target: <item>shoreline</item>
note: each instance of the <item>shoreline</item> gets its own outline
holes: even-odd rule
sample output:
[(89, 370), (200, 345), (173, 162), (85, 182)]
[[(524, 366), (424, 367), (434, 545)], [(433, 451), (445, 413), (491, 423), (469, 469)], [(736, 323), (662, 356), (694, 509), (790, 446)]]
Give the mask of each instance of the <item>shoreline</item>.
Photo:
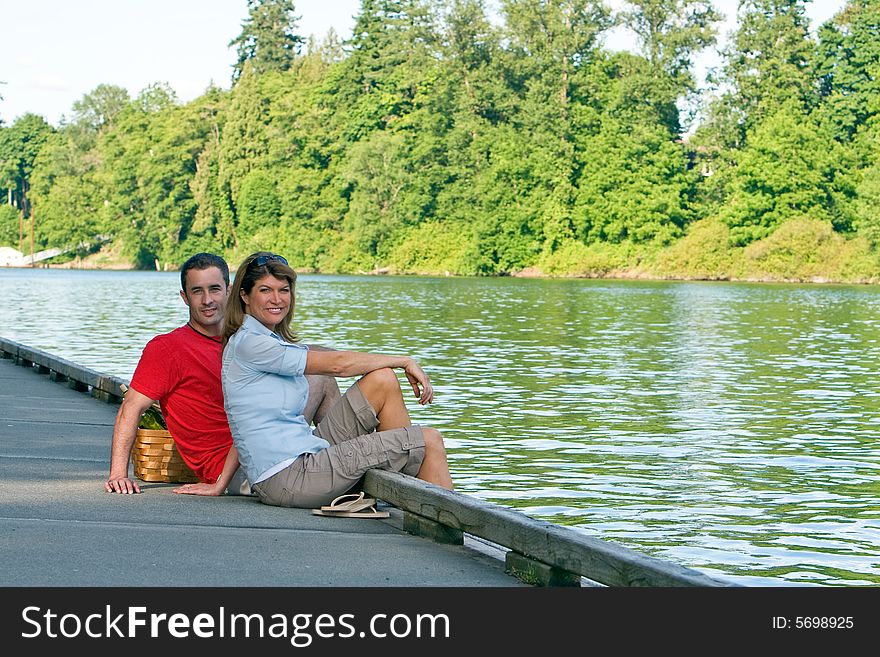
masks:
[[(699, 276), (667, 274), (655, 274), (641, 270), (617, 270), (605, 273), (571, 274), (548, 274), (532, 268), (510, 273), (491, 275), (467, 275), (418, 272), (394, 272), (384, 269), (376, 271), (336, 272), (294, 268), (298, 274), (315, 275), (339, 275), (377, 277), (464, 278), (512, 278), (550, 280), (597, 280), (620, 281), (669, 282), (700, 282), (821, 285), (856, 285), (861, 286), (880, 285), (880, 277), (867, 277), (856, 280), (845, 280), (822, 276), (800, 277), (783, 277), (761, 276), (738, 277), (725, 275), (709, 276)], [(0, 270), (20, 270), (41, 269), (95, 271), (134, 271), (144, 272), (161, 271), (152, 269), (138, 269), (122, 263), (103, 266), (85, 266), (66, 263), (31, 266), (0, 266)], [(164, 273), (179, 271), (179, 269), (160, 270)], [(231, 274), (236, 270), (230, 269)]]

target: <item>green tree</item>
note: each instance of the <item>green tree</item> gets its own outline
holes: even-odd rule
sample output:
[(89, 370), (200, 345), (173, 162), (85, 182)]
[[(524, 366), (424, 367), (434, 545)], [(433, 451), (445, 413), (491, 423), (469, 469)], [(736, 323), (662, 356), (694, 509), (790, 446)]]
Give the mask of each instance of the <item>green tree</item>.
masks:
[(113, 190), (101, 186), (97, 180), (100, 157), (94, 145), (81, 141), (82, 133), (75, 126), (67, 126), (55, 133), (41, 150), (34, 164), (32, 191), (36, 220), (35, 234), (40, 246), (65, 248), (81, 250), (80, 245), (92, 242), (101, 231), (100, 218), (103, 198), (102, 189), (106, 194)]
[(20, 216), (18, 210), (12, 206), (8, 205), (0, 205), (0, 246), (9, 246), (17, 249), (19, 247), (20, 231)]
[[(238, 223), (237, 211), (241, 186), (248, 173), (254, 169), (268, 170), (276, 163), (271, 156), (273, 142), (285, 148), (281, 131), (273, 123), (272, 105), (283, 83), (281, 74), (273, 72), (259, 75), (247, 69), (227, 99), (223, 126), (220, 132), (216, 186), (217, 192), (216, 207), (222, 211), (220, 218), (225, 225), (231, 220), (232, 226)], [(238, 233), (233, 233), (234, 244), (238, 244)]]
[(585, 243), (629, 241), (635, 243), (655, 241), (666, 245), (683, 234), (683, 228), (692, 218), (691, 202), (695, 188), (695, 172), (689, 170), (687, 155), (682, 145), (671, 140), (665, 126), (659, 123), (640, 125), (619, 121), (609, 116), (602, 119), (602, 128), (596, 135), (585, 139), (583, 150), (585, 160), (597, 164), (593, 166), (585, 165), (578, 183), (578, 200), (575, 212), (578, 226), (578, 238)]
[(267, 172), (260, 170), (252, 170), (243, 180), (238, 197), (238, 228), (241, 234), (253, 235), (263, 228), (277, 228), (282, 209), (281, 201), (277, 193), (277, 181)]
[(696, 93), (696, 82), (693, 75), (693, 58), (696, 53), (715, 43), (716, 24), (723, 18), (709, 0), (629, 0), (617, 19), (637, 35), (641, 53), (649, 64), (650, 77), (644, 82), (650, 85), (650, 102), (655, 104), (657, 113), (672, 134), (678, 135), (680, 131), (678, 104), (684, 97)]
[(791, 100), (755, 127), (747, 136), (748, 146), (737, 155), (732, 194), (720, 217), (731, 229), (731, 242), (741, 246), (766, 236), (788, 219), (804, 217), (833, 223), (838, 231), (851, 230), (850, 219), (846, 211), (847, 199), (851, 192), (846, 181), (840, 179), (839, 173), (846, 168), (847, 155), (830, 134), (807, 115), (796, 100)]
[[(409, 142), (413, 160), (412, 169), (411, 198), (418, 203), (420, 217), (400, 233), (391, 258), (396, 267), (404, 271), (474, 273), (479, 263), (476, 225), (491, 221), (485, 216), (493, 211), (485, 206), (481, 191), (491, 185), (489, 179), (479, 182), (480, 176), (485, 176), (495, 146), (497, 126), (507, 121), (515, 112), (516, 102), (508, 87), (507, 74), (499, 60), (501, 33), (488, 19), (482, 0), (454, 0), (443, 7), (444, 17), (437, 36), (440, 45), (436, 70), (426, 93), (419, 96), (417, 109), (411, 116), (414, 133)], [(442, 243), (450, 234), (457, 236), (451, 243)]]
[[(571, 212), (577, 174), (575, 147), (575, 136), (583, 106), (591, 103), (590, 73), (592, 66), (599, 57), (599, 36), (611, 24), (609, 13), (601, 2), (589, 0), (507, 0), (501, 4), (506, 23), (504, 35), (509, 44), (505, 52), (510, 91), (516, 99), (516, 111), (510, 122), (518, 128), (509, 138), (525, 141), (506, 152), (519, 152), (525, 155), (526, 178), (533, 187), (534, 198), (527, 212), (508, 213), (503, 233), (520, 246), (507, 254), (518, 253), (517, 257), (503, 256), (515, 269), (531, 265), (532, 240), (547, 241), (549, 250), (574, 235), (576, 228)], [(518, 227), (509, 223), (519, 216), (524, 224)]]
[(299, 17), (295, 15), (295, 7), (293, 0), (248, 0), (248, 16), (242, 24), (242, 32), (228, 44), (237, 48), (237, 57), (232, 78), (234, 83), (244, 74), (245, 66), (249, 64), (257, 74), (269, 71), (283, 72), (290, 68), (301, 50), (304, 40), (297, 32)]
[(409, 160), (404, 135), (384, 132), (375, 132), (370, 139), (362, 141), (353, 148), (349, 158), (346, 176), (351, 186), (350, 202), (345, 221), (345, 230), (352, 236), (353, 245), (362, 256), (359, 268), (372, 269), (385, 254), (389, 241), (398, 229), (414, 217), (407, 213), (402, 200), (406, 193), (410, 179)]
[(497, 124), (507, 113), (505, 109), (506, 94), (504, 75), (495, 64), (499, 59), (501, 34), (488, 19), (486, 7), (483, 0), (453, 0), (447, 5), (445, 18), (439, 37), (441, 44), (441, 55), (444, 62), (445, 81), (449, 86), (437, 90), (449, 97), (463, 115), (458, 116), (459, 121), (474, 116)]
[(523, 138), (516, 126), (504, 124), (494, 129), (491, 134), (492, 148), (489, 164), (482, 170), (477, 172), (474, 179), (475, 195), (479, 201), (472, 211), (476, 216), (472, 230), (475, 234), (477, 259), (473, 264), (475, 273), (489, 275), (507, 273), (523, 269), (532, 264), (542, 248), (544, 237), (541, 211), (547, 195), (547, 188), (544, 184), (544, 170), (553, 171), (559, 162), (552, 160), (552, 150), (531, 148), (528, 139)]
[[(742, 180), (737, 181), (737, 167), (744, 155), (741, 151), (750, 147), (749, 135), (770, 134), (759, 127), (767, 118), (778, 114), (783, 106), (800, 116), (809, 116), (818, 99), (815, 72), (815, 42), (809, 32), (809, 20), (805, 11), (806, 0), (744, 0), (738, 9), (739, 25), (722, 54), (724, 59), (721, 71), (713, 73), (712, 80), (716, 94), (708, 106), (704, 119), (688, 143), (693, 149), (695, 167), (707, 174), (699, 190), (701, 214), (707, 216), (721, 211), (735, 193), (738, 203), (744, 203)], [(735, 226), (738, 217), (752, 216), (747, 225), (754, 225), (755, 212), (762, 215), (767, 208), (748, 210), (743, 206), (739, 211), (724, 213)], [(756, 231), (735, 232), (735, 240), (745, 243), (770, 229), (771, 223)], [(768, 148), (764, 142), (759, 148)]]
[(328, 104), (340, 110), (336, 115), (335, 126), (346, 141), (356, 141), (374, 131), (392, 127), (395, 122), (412, 111), (414, 99), (429, 71), (433, 69), (435, 44), (434, 19), (424, 0), (362, 0), (351, 39), (345, 44), (350, 54), (328, 77), (326, 89)]
[(217, 88), (211, 88), (199, 101), (201, 119), (204, 123), (207, 134), (204, 146), (196, 161), (195, 172), (189, 183), (190, 188), (196, 207), (188, 238), (188, 245), (191, 251), (204, 251), (228, 249), (234, 246), (236, 242), (234, 208), (227, 189), (223, 188), (220, 181), (220, 166), (221, 150), (220, 135), (224, 125), (227, 113), (228, 95)]
[(31, 208), (29, 193), (35, 162), (40, 151), (53, 133), (53, 128), (39, 115), (30, 113), (20, 116), (10, 127), (0, 127), (0, 190), (3, 190), (6, 202), (29, 215)]
[(6, 126), (0, 125), (0, 190), (6, 198), (7, 205), (12, 206), (16, 203), (13, 197), (13, 192), (17, 189), (18, 164), (17, 147), (14, 136), (10, 129)]
[(820, 28), (819, 37), (817, 74), (820, 80), (821, 110), (822, 117), (833, 125), (836, 137), (844, 141), (852, 139), (860, 128), (880, 112), (880, 40), (880, 0), (850, 0), (844, 10)]
[(37, 203), (40, 215), (36, 230), (42, 245), (68, 248), (81, 251), (103, 233), (104, 200), (115, 191), (112, 187), (104, 188), (101, 179), (103, 156), (99, 148), (99, 140), (113, 131), (116, 120), (130, 105), (129, 93), (122, 87), (102, 83), (73, 104), (72, 120), (63, 119), (58, 139), (49, 144), (34, 175), (39, 184)]
[(178, 100), (176, 92), (166, 83), (155, 83), (148, 86), (141, 91), (134, 102), (135, 106), (147, 113), (153, 113), (168, 109), (178, 104)]
[(177, 105), (172, 91), (162, 85), (150, 85), (117, 117), (113, 129), (102, 133), (98, 143), (99, 165), (95, 175), (103, 195), (99, 211), (101, 229), (121, 240), (126, 253), (141, 267), (172, 266), (181, 260), (186, 250), (183, 245), (194, 221), (196, 207), (190, 184), (196, 172), (196, 164), (208, 140), (210, 124), (204, 120), (201, 103), (197, 101), (187, 106)]
[(876, 210), (880, 205), (880, 160), (871, 165), (861, 172), (861, 179), (858, 184), (853, 202), (854, 227), (858, 233), (866, 237), (875, 249), (880, 248), (880, 216)]
[(803, 111), (811, 111), (817, 100), (815, 65), (816, 42), (809, 35), (809, 20), (805, 8), (808, 0), (744, 0), (740, 3), (739, 26), (724, 53), (725, 62), (721, 81), (731, 86), (731, 100), (723, 104), (724, 108), (735, 113), (736, 121), (725, 125), (739, 125), (738, 135), (728, 137), (736, 147), (742, 145), (746, 132), (765, 117), (774, 114), (784, 105), (793, 105)]
[(571, 128), (571, 103), (584, 71), (597, 55), (600, 34), (610, 26), (610, 17), (603, 4), (595, 0), (503, 0), (502, 10), (506, 20), (505, 36), (509, 43), (508, 51), (512, 57), (511, 68), (514, 72), (513, 89), (521, 98), (522, 120), (533, 129), (543, 128), (557, 136), (560, 155), (570, 155), (569, 145), (572, 139)]
[(105, 129), (109, 129), (120, 112), (128, 106), (130, 99), (128, 92), (123, 87), (101, 84), (73, 104), (73, 124), (88, 133), (95, 134)]

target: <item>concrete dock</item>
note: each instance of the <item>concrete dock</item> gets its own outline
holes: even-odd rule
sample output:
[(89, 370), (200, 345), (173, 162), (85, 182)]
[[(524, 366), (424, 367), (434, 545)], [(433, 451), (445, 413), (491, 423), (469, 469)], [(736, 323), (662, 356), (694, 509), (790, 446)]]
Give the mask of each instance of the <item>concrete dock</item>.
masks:
[(252, 498), (227, 496), (208, 498), (173, 494), (174, 485), (141, 483), (141, 495), (117, 495), (104, 492), (103, 484), (108, 474), (112, 428), (118, 406), (101, 401), (41, 375), (35, 367), (21, 367), (6, 359), (0, 359), (0, 564), (0, 586), (478, 586), (505, 587), (524, 585), (504, 572), (504, 562), (487, 545), (445, 545), (402, 531), (402, 513), (393, 507), (388, 520), (317, 517), (306, 510), (269, 507)]

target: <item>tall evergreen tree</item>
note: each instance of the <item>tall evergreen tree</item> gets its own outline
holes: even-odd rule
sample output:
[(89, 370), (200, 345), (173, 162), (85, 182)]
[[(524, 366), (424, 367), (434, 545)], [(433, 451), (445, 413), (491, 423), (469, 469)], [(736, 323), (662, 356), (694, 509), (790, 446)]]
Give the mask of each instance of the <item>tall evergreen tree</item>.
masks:
[(723, 81), (731, 86), (732, 101), (725, 104), (729, 111), (735, 112), (740, 130), (733, 143), (740, 146), (748, 129), (768, 116), (776, 113), (780, 107), (791, 102), (808, 112), (815, 106), (817, 99), (814, 68), (815, 64), (816, 43), (810, 35), (806, 5), (809, 0), (741, 0), (739, 14), (739, 26), (724, 54), (725, 59)]
[(432, 15), (425, 0), (362, 0), (351, 39), (345, 45), (350, 54), (330, 78), (328, 86), (329, 103), (341, 111), (336, 117), (335, 123), (348, 141), (355, 141), (367, 135), (373, 130), (386, 128), (413, 110), (414, 99), (426, 75), (436, 62), (433, 53), (436, 38), (434, 32)]
[(242, 24), (242, 32), (228, 44), (237, 48), (237, 60), (233, 68), (233, 83), (240, 78), (248, 64), (258, 73), (269, 71), (286, 71), (291, 67), (302, 47), (304, 40), (297, 32), (299, 18), (295, 14), (295, 8), (293, 0), (248, 0), (248, 16)]

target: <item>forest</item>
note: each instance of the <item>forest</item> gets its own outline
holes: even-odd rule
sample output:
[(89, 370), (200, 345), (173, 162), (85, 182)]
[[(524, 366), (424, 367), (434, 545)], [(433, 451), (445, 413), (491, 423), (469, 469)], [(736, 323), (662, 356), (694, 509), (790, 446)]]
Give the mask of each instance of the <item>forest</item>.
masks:
[[(320, 41), (302, 38), (294, 0), (247, 0), (248, 16), (229, 43), (237, 56), (228, 90), (213, 86), (185, 104), (166, 83), (156, 82), (132, 98), (124, 88), (104, 83), (79, 99), (58, 127), (31, 113), (0, 127), (0, 244), (29, 252), (31, 232), (37, 249), (67, 249), (54, 260), (74, 266), (117, 266), (171, 270), (196, 251), (217, 251), (234, 264), (255, 249), (283, 253), (300, 272), (623, 277), (722, 280), (880, 282), (880, 0), (851, 0), (830, 20), (811, 32), (805, 0), (741, 0), (738, 21), (706, 83), (697, 83), (695, 55), (717, 45), (722, 16), (709, 0), (632, 0), (610, 7), (599, 0), (482, 0), (362, 0), (352, 36), (344, 41), (331, 31)], [(627, 29), (637, 37), (634, 51), (612, 51), (604, 44), (612, 29)]]

